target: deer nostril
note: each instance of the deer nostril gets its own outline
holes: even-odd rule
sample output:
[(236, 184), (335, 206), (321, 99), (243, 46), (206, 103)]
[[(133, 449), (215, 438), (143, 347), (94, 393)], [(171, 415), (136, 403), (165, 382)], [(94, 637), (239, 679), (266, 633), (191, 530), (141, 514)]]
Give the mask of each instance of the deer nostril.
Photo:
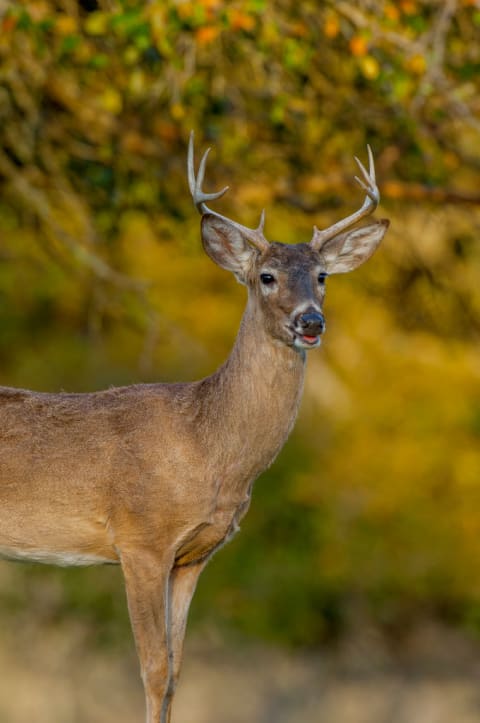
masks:
[(310, 333), (313, 335), (321, 334), (325, 327), (325, 321), (323, 315), (318, 312), (306, 312), (297, 317), (297, 323), (303, 332)]

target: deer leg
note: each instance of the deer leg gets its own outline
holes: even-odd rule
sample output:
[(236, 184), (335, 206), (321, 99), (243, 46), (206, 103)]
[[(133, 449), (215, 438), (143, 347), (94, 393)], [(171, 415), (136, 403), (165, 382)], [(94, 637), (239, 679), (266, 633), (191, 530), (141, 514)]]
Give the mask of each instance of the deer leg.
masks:
[(167, 723), (167, 710), (171, 671), (169, 651), (169, 581), (173, 560), (142, 550), (121, 553), (121, 562), (125, 581), (129, 614), (140, 664), (146, 699), (146, 723)]
[(167, 695), (167, 723), (170, 723), (173, 697), (180, 673), (183, 651), (183, 645), (189, 608), (199, 576), (207, 561), (199, 563), (176, 567), (171, 571), (169, 585), (169, 617), (170, 623), (169, 627), (170, 637), (169, 643), (171, 666), (170, 684)]

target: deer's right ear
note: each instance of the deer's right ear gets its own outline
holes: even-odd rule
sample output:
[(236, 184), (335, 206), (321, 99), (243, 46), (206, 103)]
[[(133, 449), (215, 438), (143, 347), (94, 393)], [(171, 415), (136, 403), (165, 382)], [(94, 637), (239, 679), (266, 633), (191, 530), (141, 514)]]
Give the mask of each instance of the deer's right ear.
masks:
[(252, 256), (256, 252), (244, 237), (240, 230), (221, 217), (208, 213), (202, 216), (201, 227), (201, 235), (203, 246), (208, 256), (219, 266), (234, 273), (241, 283), (245, 283), (247, 273)]

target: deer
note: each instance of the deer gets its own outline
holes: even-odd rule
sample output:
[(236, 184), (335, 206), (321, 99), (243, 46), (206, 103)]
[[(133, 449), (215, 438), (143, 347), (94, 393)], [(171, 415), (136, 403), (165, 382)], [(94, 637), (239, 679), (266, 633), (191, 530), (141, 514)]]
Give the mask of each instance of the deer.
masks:
[(27, 560), (65, 566), (118, 564), (123, 572), (128, 610), (139, 660), (146, 701), (146, 723), (171, 723), (173, 697), (179, 676), (188, 610), (200, 574), (213, 554), (235, 534), (250, 504), (253, 481), (273, 462), (293, 427), (302, 394), (307, 352), (320, 346), (325, 327), (323, 311), (326, 277), (354, 270), (374, 253), (390, 224), (385, 219), (357, 227), (357, 223), (374, 212), (379, 202), (373, 157), (368, 146), (369, 170), (356, 158), (361, 175), (354, 177), (366, 196), (360, 209), (322, 231), (315, 226), (310, 243), (283, 244), (265, 239), (263, 211), (257, 229), (248, 228), (210, 209), (205, 203), (218, 200), (229, 188), (209, 193), (202, 191), (209, 148), (195, 171), (193, 131), (188, 146), (188, 180), (193, 202), (201, 217), (201, 240), (206, 254), (247, 288), (247, 302), (236, 339), (228, 359), (210, 376), (194, 382), (136, 384), (92, 393), (47, 393), (0, 386), (0, 557), (12, 560)]

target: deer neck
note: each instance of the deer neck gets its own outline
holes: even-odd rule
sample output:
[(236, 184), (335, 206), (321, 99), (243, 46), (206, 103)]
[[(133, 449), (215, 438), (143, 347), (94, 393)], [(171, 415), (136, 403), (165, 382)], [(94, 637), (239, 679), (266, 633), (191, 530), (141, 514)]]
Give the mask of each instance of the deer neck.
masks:
[(252, 479), (271, 463), (283, 445), (295, 421), (302, 393), (306, 355), (274, 339), (266, 332), (260, 313), (251, 298), (248, 302), (232, 352), (226, 361), (213, 375), (202, 381), (202, 404), (203, 426), (208, 446), (221, 466), (227, 466), (229, 474), (237, 470), (239, 478)]

